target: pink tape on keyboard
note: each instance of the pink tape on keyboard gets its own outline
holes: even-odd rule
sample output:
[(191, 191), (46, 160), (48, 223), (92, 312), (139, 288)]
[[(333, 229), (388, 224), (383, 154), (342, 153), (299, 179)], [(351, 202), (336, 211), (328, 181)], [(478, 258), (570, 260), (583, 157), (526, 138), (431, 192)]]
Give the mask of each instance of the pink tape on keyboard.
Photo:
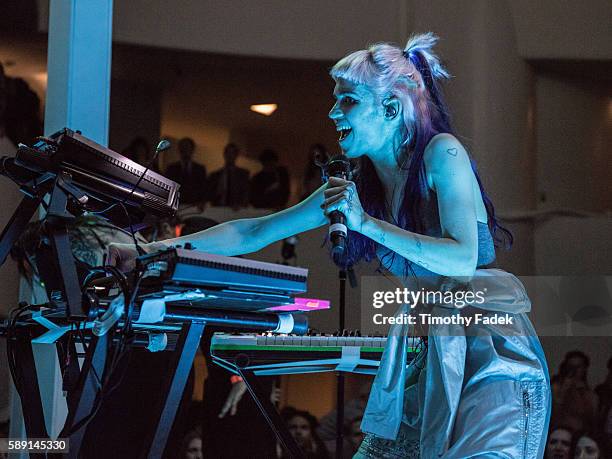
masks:
[(297, 297), (293, 299), (296, 301), (293, 304), (277, 306), (266, 309), (266, 310), (271, 311), (315, 311), (319, 310), (330, 309), (330, 300), (315, 299), (305, 298), (299, 298)]

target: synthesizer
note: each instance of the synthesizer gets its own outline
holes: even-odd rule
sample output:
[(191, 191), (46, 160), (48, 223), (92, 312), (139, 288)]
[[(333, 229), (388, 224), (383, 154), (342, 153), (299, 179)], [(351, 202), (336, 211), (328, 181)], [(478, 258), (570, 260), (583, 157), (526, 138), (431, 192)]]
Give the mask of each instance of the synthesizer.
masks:
[(261, 295), (276, 295), (283, 298), (279, 304), (286, 300), (286, 304), (293, 302), (290, 296), (302, 293), (307, 290), (308, 269), (252, 260), (243, 258), (223, 256), (181, 248), (172, 248), (137, 258), (137, 269), (147, 272), (147, 282), (168, 287), (205, 288), (215, 290), (225, 290), (229, 292), (256, 292)]
[[(215, 362), (233, 372), (238, 368), (252, 370), (256, 376), (267, 375), (296, 374), (317, 372), (338, 371), (366, 374), (375, 374), (387, 341), (387, 337), (320, 336), (313, 336), (238, 334), (214, 333), (211, 343), (211, 354)], [(425, 345), (420, 337), (410, 337), (408, 345), (407, 354), (407, 363), (413, 361)]]
[(46, 138), (42, 138), (31, 147), (20, 144), (15, 159), (15, 165), (35, 173), (69, 174), (73, 183), (107, 204), (113, 202), (124, 201), (135, 221), (139, 212), (165, 217), (173, 216), (177, 211), (179, 203), (179, 184), (91, 140), (77, 132), (65, 128)]

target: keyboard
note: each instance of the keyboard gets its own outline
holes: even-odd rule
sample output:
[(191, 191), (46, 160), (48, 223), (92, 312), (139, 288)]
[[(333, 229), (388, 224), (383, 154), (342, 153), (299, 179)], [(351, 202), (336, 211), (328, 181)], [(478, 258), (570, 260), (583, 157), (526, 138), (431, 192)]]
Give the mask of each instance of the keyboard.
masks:
[[(270, 263), (235, 257), (230, 257), (206, 253), (196, 250), (189, 250), (182, 248), (172, 248), (137, 258), (137, 268), (147, 270), (147, 282), (167, 287), (206, 288), (216, 290), (224, 289), (233, 292), (254, 292), (273, 295), (288, 296), (303, 293), (307, 290), (307, 269)], [(289, 304), (293, 302), (291, 298), (284, 298), (285, 304)]]
[[(314, 336), (273, 335), (214, 333), (211, 343), (211, 355), (216, 363), (234, 372), (238, 367), (251, 370), (257, 375), (274, 375), (334, 371), (341, 371), (365, 374), (375, 374), (387, 341), (387, 337)], [(410, 337), (407, 358), (409, 363), (416, 357), (423, 347), (422, 338)]]
[[(69, 174), (74, 184), (92, 193), (105, 203), (104, 207), (113, 202), (125, 200), (126, 207), (130, 208), (130, 214), (136, 209), (161, 217), (170, 217), (176, 213), (179, 203), (179, 184), (87, 138), (79, 133), (66, 128), (55, 133), (48, 138), (42, 138), (31, 148), (20, 144), (16, 156), (16, 162), (21, 166), (34, 171), (43, 172), (64, 173)], [(138, 215), (134, 214), (131, 220), (136, 221)]]

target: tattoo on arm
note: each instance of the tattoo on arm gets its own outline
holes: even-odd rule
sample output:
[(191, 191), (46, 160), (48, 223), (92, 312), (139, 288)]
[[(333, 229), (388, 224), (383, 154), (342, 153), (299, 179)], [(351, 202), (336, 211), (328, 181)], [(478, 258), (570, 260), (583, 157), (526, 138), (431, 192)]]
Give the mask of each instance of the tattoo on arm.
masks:
[(386, 234), (383, 230), (379, 236), (379, 243), (382, 245), (386, 244), (385, 243)]
[(451, 148), (447, 150), (447, 153), (452, 156), (456, 157), (458, 152), (457, 148)]
[[(416, 250), (417, 254), (421, 255), (423, 251), (422, 248), (422, 241), (417, 237), (419, 236), (413, 236), (415, 241)], [(428, 269), (429, 265), (425, 262), (418, 258), (415, 261), (415, 262), (424, 268)]]
[(354, 195), (354, 193), (353, 189), (349, 187), (347, 190), (348, 190), (348, 196), (347, 201), (348, 211), (351, 212), (353, 208), (353, 204), (352, 200)]

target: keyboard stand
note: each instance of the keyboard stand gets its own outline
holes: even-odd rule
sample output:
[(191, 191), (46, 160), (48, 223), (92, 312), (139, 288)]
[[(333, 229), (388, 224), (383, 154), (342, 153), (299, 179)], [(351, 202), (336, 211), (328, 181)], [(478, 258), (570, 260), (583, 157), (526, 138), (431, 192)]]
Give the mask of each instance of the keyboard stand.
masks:
[[(160, 413), (157, 422), (143, 438), (140, 459), (158, 459), (163, 455), (197, 350), (206, 324), (223, 325), (232, 324), (236, 327), (257, 330), (270, 329), (272, 319), (266, 314), (240, 312), (233, 314), (202, 310), (186, 317), (182, 323), (174, 322), (179, 327), (177, 344), (168, 350), (172, 355), (170, 370), (164, 376), (164, 384), (159, 397), (156, 413)], [(111, 335), (94, 336), (88, 329), (88, 344), (83, 365), (79, 370), (74, 340), (69, 340), (67, 334), (56, 342), (56, 347), (61, 363), (70, 360), (64, 374), (64, 385), (68, 393), (68, 414), (60, 438), (69, 438), (69, 458), (76, 459), (81, 454), (86, 436), (91, 413), (102, 406), (98, 404), (100, 382), (105, 379), (105, 372), (109, 371), (107, 363)], [(27, 435), (31, 438), (48, 438), (38, 383), (38, 377), (32, 351), (32, 339), (38, 334), (39, 324), (25, 322), (17, 328), (14, 344), (18, 359), (16, 371), (21, 384), (23, 413)], [(268, 424), (281, 444), (292, 458), (301, 459), (305, 456), (287, 429), (279, 414), (269, 399), (269, 395), (262, 392), (254, 371), (247, 367), (248, 359), (242, 367), (238, 366), (239, 358), (235, 370), (241, 375), (250, 393)], [(62, 325), (66, 323), (65, 318), (59, 318)], [(47, 457), (58, 457), (49, 453)]]
[(68, 438), (70, 447), (68, 455), (69, 459), (78, 458), (87, 428), (78, 428), (79, 423), (86, 422), (96, 404), (99, 383), (98, 378), (103, 379), (108, 347), (108, 334), (98, 337), (93, 337), (88, 346), (86, 356), (81, 369), (76, 387), (70, 391), (68, 398), (68, 413), (64, 427), (58, 437), (63, 438)]
[[(162, 457), (175, 417), (200, 341), (205, 325), (205, 321), (183, 322), (173, 354), (172, 369), (165, 376), (165, 389), (160, 396), (158, 405), (159, 418), (156, 426), (145, 439), (140, 457), (150, 459)], [(107, 359), (109, 335), (104, 335), (99, 337), (93, 336), (89, 342), (84, 362), (80, 370), (74, 367), (71, 369), (78, 372), (78, 380), (68, 395), (68, 415), (59, 438), (69, 438), (69, 453), (65, 456), (50, 454), (31, 454), (31, 458), (56, 457), (66, 457), (73, 459), (80, 457), (81, 450), (86, 434), (89, 416), (96, 407), (99, 385), (99, 380), (103, 379)], [(45, 423), (44, 414), (37, 373), (32, 348), (33, 333), (37, 325), (20, 326), (14, 344), (18, 360), (16, 368), (17, 376), (23, 383), (20, 388), (22, 409), (27, 436), (31, 438), (49, 438)]]
[[(16, 340), (14, 342), (15, 352), (19, 357), (19, 361), (15, 369), (16, 374), (19, 379), (27, 382), (20, 387), (21, 392), (20, 397), (26, 435), (29, 438), (48, 438), (47, 428), (45, 423), (43, 407), (38, 380), (36, 367), (31, 343), (32, 335), (32, 331), (28, 326), (17, 330)], [(47, 457), (44, 453), (39, 454), (30, 453), (31, 459)]]
[(272, 430), (283, 447), (289, 454), (292, 459), (305, 459), (305, 455), (301, 450), (288, 430), (284, 422), (270, 400), (270, 396), (262, 391), (256, 376), (252, 370), (245, 369), (237, 365), (237, 371), (243, 379), (249, 392), (269, 426)]
[(205, 321), (195, 321), (190, 323), (184, 323), (174, 352), (172, 365), (173, 371), (168, 372), (165, 376), (168, 389), (160, 400), (160, 417), (153, 435), (146, 442), (148, 453), (142, 457), (153, 459), (162, 457), (184, 390), (186, 383), (198, 349), (205, 326)]

